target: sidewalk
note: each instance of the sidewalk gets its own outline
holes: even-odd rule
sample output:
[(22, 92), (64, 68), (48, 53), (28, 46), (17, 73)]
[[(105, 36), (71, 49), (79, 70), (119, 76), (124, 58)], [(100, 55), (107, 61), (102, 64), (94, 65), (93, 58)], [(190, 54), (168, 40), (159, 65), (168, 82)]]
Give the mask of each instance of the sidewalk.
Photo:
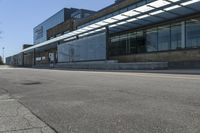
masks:
[(1, 90), (0, 91), (0, 133), (55, 133), (53, 130), (48, 127), (45, 123), (40, 120), (35, 116), (26, 108), (24, 106), (14, 99), (11, 99), (9, 95)]
[(196, 75), (200, 75), (200, 69), (171, 69), (167, 70), (143, 70), (139, 71), (141, 70), (135, 71), (131, 71), (134, 72), (149, 73), (154, 73), (169, 74), (187, 74)]
[[(152, 73), (167, 74), (183, 74), (196, 75), (200, 75), (200, 69), (174, 69), (158, 70), (103, 70), (87, 69), (77, 69), (61, 68), (53, 68), (50, 70), (59, 70), (74, 71), (88, 71), (103, 72), (125, 72), (129, 73), (133, 72), (136, 73)], [(48, 69), (47, 67), (46, 69)]]
[(13, 67), (6, 65), (0, 65), (0, 69), (4, 69), (11, 68)]
[[(138, 73), (136, 72), (141, 73), (153, 73), (168, 74), (187, 74), (196, 75), (200, 75), (200, 68), (198, 69), (171, 69), (155, 70), (106, 70), (100, 69), (102, 70), (96, 69), (87, 69), (71, 68), (57, 68), (59, 67), (55, 68), (44, 67), (40, 68), (26, 68), (29, 69), (43, 69), (58, 70), (74, 71), (94, 71), (99, 72), (97, 71), (102, 72), (102, 71), (105, 72), (134, 72)], [(0, 66), (0, 69), (5, 69), (24, 68), (22, 67), (14, 67), (8, 66), (4, 65), (6, 66)]]

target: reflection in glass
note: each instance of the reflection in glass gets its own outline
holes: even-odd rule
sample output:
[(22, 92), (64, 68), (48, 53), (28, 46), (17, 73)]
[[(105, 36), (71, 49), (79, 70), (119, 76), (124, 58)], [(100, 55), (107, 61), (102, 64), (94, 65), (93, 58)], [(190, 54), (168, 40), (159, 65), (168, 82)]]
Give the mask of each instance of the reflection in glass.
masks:
[(146, 35), (146, 43), (147, 51), (149, 52), (153, 52), (158, 50), (158, 46), (157, 48), (158, 44), (158, 38), (157, 34), (158, 36), (157, 32), (157, 28), (153, 29), (147, 30)]
[(129, 37), (130, 41), (129, 39), (130, 43), (130, 53), (133, 54), (137, 53), (137, 49), (136, 38), (137, 37), (135, 32), (130, 34), (129, 33)]
[(142, 31), (138, 32), (137, 33), (137, 37), (136, 41), (137, 47), (137, 51), (138, 53), (142, 53), (146, 52), (145, 39), (144, 32)]
[(111, 43), (109, 48), (110, 54), (110, 55), (114, 56), (119, 55), (118, 50), (119, 40), (119, 36), (116, 36), (111, 38)]
[(186, 22), (186, 47), (191, 48), (199, 47), (200, 45), (200, 21), (197, 19), (193, 19), (191, 20)]
[(125, 55), (127, 50), (127, 34), (123, 35), (121, 35), (120, 38), (120, 42), (118, 47), (119, 49), (119, 54), (121, 55)]
[(181, 24), (179, 23), (180, 24), (175, 24), (171, 26), (171, 49), (174, 50), (182, 48), (181, 47)]
[(170, 48), (170, 30), (169, 26), (164, 26), (166, 27), (159, 27), (158, 32), (158, 50), (161, 51), (169, 50)]

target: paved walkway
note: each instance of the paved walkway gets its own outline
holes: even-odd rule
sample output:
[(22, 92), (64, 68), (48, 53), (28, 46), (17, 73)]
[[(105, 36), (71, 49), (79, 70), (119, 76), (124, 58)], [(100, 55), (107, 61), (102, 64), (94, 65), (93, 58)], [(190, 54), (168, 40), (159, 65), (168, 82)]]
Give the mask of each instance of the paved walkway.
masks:
[(12, 66), (4, 65), (0, 65), (0, 69), (4, 69), (13, 68)]
[(51, 129), (43, 122), (35, 116), (26, 108), (16, 100), (15, 99), (11, 99), (9, 95), (5, 92), (2, 91), (4, 90), (0, 90), (1, 91), (0, 96), (0, 133), (56, 133)]
[(171, 74), (189, 74), (196, 75), (200, 75), (200, 69), (170, 69), (168, 70), (150, 70), (136, 71), (132, 71), (135, 72), (141, 72), (152, 73), (156, 73)]
[(196, 75), (200, 75), (200, 69), (174, 69), (158, 70), (101, 70), (85, 69), (71, 69), (57, 68), (53, 68), (53, 70), (61, 70), (76, 71), (89, 71), (104, 72), (120, 72), (125, 73), (123, 72), (132, 73), (150, 73), (165, 74), (183, 74)]

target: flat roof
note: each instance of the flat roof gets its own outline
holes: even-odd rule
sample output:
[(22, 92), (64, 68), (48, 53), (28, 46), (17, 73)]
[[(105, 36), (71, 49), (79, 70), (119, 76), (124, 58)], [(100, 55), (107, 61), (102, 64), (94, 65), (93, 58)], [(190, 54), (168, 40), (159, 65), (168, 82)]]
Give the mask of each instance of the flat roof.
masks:
[(115, 30), (120, 29), (120, 27), (125, 29), (128, 28), (134, 28), (139, 26), (157, 22), (170, 19), (173, 18), (177, 18), (175, 17), (198, 12), (200, 11), (200, 0), (150, 0), (149, 2), (143, 5), (136, 5), (131, 9), (109, 17), (109, 18), (104, 19), (90, 25), (81, 28), (63, 35), (52, 39), (47, 41), (33, 46), (23, 50), (21, 51), (24, 52), (29, 51), (33, 49), (37, 48), (60, 41), (64, 40), (67, 41), (73, 39), (77, 36), (83, 36), (102, 31), (106, 29), (105, 27), (107, 27), (111, 30)]

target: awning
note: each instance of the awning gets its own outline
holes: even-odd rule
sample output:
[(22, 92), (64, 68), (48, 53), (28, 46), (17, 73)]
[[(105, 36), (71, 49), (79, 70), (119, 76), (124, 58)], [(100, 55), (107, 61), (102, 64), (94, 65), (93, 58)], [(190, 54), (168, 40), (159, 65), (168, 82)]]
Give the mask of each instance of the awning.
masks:
[(89, 25), (76, 30), (63, 35), (44, 42), (33, 46), (23, 50), (22, 52), (28, 51), (33, 49), (47, 45), (48, 45), (55, 42), (64, 40), (66, 41), (74, 39), (77, 36), (84, 36), (105, 30), (105, 27), (108, 27), (111, 31), (116, 32), (145, 25), (174, 18), (185, 15), (198, 12), (200, 11), (200, 0), (149, 0), (152, 1), (148, 3), (141, 6), (137, 5), (137, 4), (131, 9), (118, 14)]

